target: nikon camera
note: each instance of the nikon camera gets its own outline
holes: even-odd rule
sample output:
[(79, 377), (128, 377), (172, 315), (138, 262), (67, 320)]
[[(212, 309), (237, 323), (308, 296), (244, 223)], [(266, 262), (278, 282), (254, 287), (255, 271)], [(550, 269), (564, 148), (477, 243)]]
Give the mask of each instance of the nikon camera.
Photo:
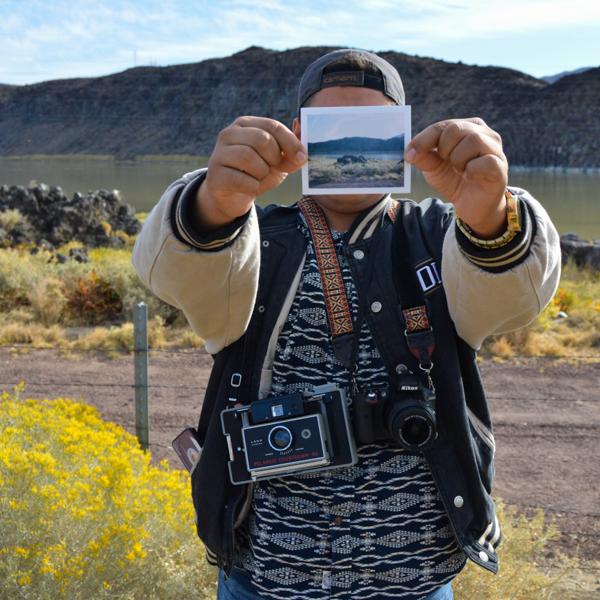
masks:
[(378, 441), (394, 441), (406, 450), (419, 451), (426, 449), (437, 436), (435, 404), (436, 397), (434, 390), (423, 385), (419, 378), (410, 372), (399, 377), (396, 388), (370, 389), (360, 391), (354, 396), (352, 420), (357, 444), (366, 444)]
[(358, 461), (346, 395), (343, 390), (334, 385), (316, 387), (311, 394), (296, 393), (257, 400), (246, 406), (229, 408), (221, 411), (221, 425), (228, 444), (230, 478), (233, 484), (240, 484), (302, 472), (313, 471), (353, 465)]

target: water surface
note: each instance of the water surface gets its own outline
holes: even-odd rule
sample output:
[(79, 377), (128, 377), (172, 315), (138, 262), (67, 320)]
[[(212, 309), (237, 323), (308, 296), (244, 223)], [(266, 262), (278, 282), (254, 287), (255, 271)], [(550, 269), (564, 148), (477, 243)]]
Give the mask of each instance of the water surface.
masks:
[[(182, 174), (207, 165), (207, 158), (165, 159), (156, 160), (118, 161), (109, 158), (101, 159), (87, 159), (78, 157), (12, 158), (0, 157), (0, 184), (27, 185), (34, 181), (60, 186), (68, 194), (103, 188), (120, 190), (122, 198), (140, 211), (149, 211), (169, 184)], [(526, 188), (545, 206), (560, 233), (575, 232), (587, 239), (600, 239), (600, 173), (578, 173), (555, 171), (516, 169), (510, 173), (509, 183)], [(259, 199), (260, 204), (279, 203), (291, 203), (298, 199), (301, 193), (300, 174), (292, 174), (279, 188), (266, 194)], [(412, 192), (406, 196), (417, 200), (437, 195), (426, 183), (420, 173), (412, 168)]]

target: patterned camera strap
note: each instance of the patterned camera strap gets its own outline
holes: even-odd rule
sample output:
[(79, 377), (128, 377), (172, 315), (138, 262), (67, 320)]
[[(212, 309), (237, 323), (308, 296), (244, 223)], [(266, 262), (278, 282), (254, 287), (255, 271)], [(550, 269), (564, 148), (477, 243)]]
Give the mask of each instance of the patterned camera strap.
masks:
[[(351, 312), (338, 259), (330, 229), (323, 211), (319, 205), (309, 197), (302, 197), (298, 203), (300, 209), (306, 220), (314, 246), (317, 263), (321, 278), (328, 320), (330, 326), (334, 348), (340, 347), (335, 343), (345, 336), (353, 336), (354, 332)], [(429, 344), (423, 345), (423, 334), (432, 332), (425, 303), (410, 308), (402, 306), (406, 327), (406, 336), (410, 351), (422, 364), (426, 362), (424, 351), (430, 359), (433, 350), (433, 335)], [(393, 198), (386, 212), (392, 221), (396, 221), (400, 203)], [(339, 357), (348, 361), (349, 357), (347, 353), (345, 357)]]

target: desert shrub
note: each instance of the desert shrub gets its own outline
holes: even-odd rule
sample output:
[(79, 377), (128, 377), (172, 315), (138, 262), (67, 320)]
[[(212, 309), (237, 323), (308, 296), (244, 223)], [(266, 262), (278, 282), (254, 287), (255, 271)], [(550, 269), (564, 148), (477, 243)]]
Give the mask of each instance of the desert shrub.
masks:
[(483, 347), (485, 353), (506, 358), (516, 355), (567, 357), (577, 355), (597, 356), (600, 342), (600, 273), (595, 273), (589, 269), (580, 269), (569, 263), (563, 269), (559, 288), (553, 299), (533, 323), (516, 331), (488, 338)]
[(203, 548), (196, 535), (187, 472), (170, 469), (166, 460), (153, 467), (148, 453), (141, 450), (135, 437), (117, 425), (103, 421), (95, 408), (67, 399), (45, 400), (20, 399), (18, 394), (3, 393), (0, 397), (0, 579), (0, 599), (25, 599), (80, 600), (118, 598), (122, 600), (201, 598), (215, 598), (215, 571), (205, 563)]
[(33, 283), (27, 295), (28, 301), (34, 312), (35, 317), (44, 325), (49, 326), (58, 323), (68, 302), (64, 292), (64, 283), (55, 277), (51, 276), (37, 280)]
[(489, 573), (469, 561), (453, 585), (457, 600), (475, 600), (481, 598), (499, 600), (542, 600), (565, 597), (562, 592), (565, 578), (576, 566), (576, 560), (563, 558), (563, 570), (550, 573), (543, 563), (542, 557), (549, 544), (560, 536), (557, 528), (553, 523), (548, 523), (542, 509), (538, 509), (531, 519), (519, 513), (515, 507), (506, 505), (499, 500), (498, 505), (498, 517), (503, 531), (503, 540), (498, 550), (500, 569), (498, 574)]
[(109, 281), (99, 276), (93, 269), (90, 273), (71, 282), (66, 292), (68, 309), (71, 317), (82, 323), (92, 325), (114, 320), (121, 315), (123, 308), (120, 296)]
[[(126, 600), (150, 599), (215, 598), (216, 571), (204, 561), (202, 546), (196, 536), (187, 472), (170, 469), (166, 460), (153, 467), (148, 453), (141, 450), (135, 437), (116, 424), (103, 421), (95, 408), (69, 399), (44, 400), (20, 399), (20, 389), (13, 394), (3, 393), (0, 397), (0, 553), (0, 600), (49, 598), (73, 600), (115, 598)], [(501, 569), (496, 576), (469, 562), (454, 584), (456, 599), (539, 600), (565, 597), (560, 584), (575, 561), (563, 561), (563, 571), (549, 575), (540, 563), (548, 543), (557, 536), (556, 526), (547, 524), (541, 509), (530, 519), (499, 501), (498, 510), (504, 538), (499, 550)]]
[(17, 209), (8, 209), (0, 212), (0, 227), (8, 231), (13, 229), (26, 220), (25, 216)]

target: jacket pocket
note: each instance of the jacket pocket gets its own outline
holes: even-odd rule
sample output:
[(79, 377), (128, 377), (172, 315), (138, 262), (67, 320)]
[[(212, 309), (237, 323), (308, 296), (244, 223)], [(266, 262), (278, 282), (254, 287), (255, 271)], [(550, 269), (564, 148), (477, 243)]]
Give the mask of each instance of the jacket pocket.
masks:
[(496, 447), (494, 435), (490, 429), (483, 424), (483, 422), (467, 407), (467, 414), (472, 431), (491, 451), (494, 455)]
[(481, 481), (488, 494), (491, 494), (494, 476), (495, 474), (494, 461), (496, 445), (494, 436), (490, 429), (484, 425), (482, 421), (467, 407), (467, 413), (473, 448)]

